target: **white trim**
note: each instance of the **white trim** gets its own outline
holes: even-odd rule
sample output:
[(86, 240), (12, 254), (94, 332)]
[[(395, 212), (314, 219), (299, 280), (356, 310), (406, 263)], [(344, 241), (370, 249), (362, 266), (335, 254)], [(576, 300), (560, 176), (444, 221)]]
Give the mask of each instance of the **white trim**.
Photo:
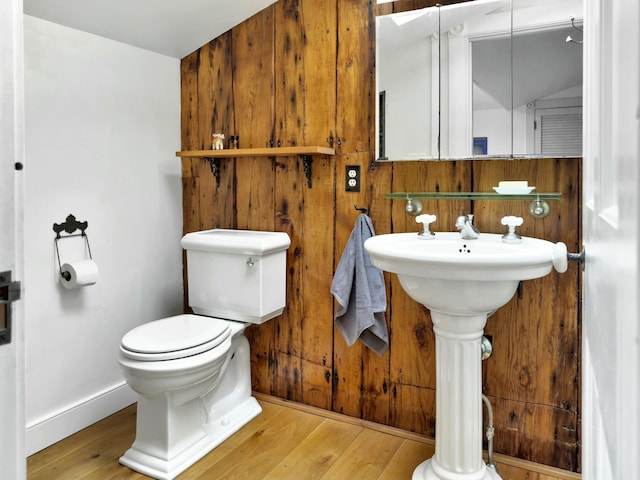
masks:
[(113, 386), (93, 396), (68, 407), (45, 418), (34, 421), (27, 425), (26, 434), (26, 456), (31, 455), (73, 434), (134, 403), (137, 399), (137, 394), (124, 382)]
[(587, 428), (588, 434), (583, 434), (583, 452), (590, 452), (590, 455), (583, 456), (582, 467), (582, 474), (584, 479), (610, 480), (614, 478), (611, 469), (611, 464), (602, 415), (599, 402), (599, 396), (594, 370), (593, 372), (588, 342), (585, 335), (582, 342), (583, 352), (583, 371), (582, 375), (583, 389), (583, 418), (584, 424)]
[[(12, 281), (24, 282), (24, 172), (13, 167), (18, 163), (24, 163), (24, 89), (22, 0), (6, 0), (0, 3), (0, 215), (4, 223), (0, 235), (0, 271), (12, 271)], [(0, 462), (3, 478), (18, 480), (26, 478), (24, 421), (25, 417), (25, 352), (24, 329), (24, 300), (18, 300), (8, 305), (11, 313), (11, 342), (0, 345)], [(24, 296), (24, 284), (21, 284), (21, 295)]]

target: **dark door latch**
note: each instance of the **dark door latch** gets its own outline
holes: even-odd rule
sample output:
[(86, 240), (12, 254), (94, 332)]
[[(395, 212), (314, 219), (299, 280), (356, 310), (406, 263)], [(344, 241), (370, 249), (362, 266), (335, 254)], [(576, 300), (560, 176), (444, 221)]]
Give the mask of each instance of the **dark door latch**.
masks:
[(12, 275), (10, 270), (4, 272), (0, 272), (0, 345), (11, 343), (12, 323), (12, 312), (11, 303), (20, 299), (20, 282), (11, 280)]

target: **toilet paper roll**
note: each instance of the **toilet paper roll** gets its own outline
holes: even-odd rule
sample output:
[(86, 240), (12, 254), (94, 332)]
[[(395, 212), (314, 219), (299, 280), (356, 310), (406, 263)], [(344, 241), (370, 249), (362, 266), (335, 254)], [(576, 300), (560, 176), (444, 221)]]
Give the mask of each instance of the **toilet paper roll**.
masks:
[(63, 286), (67, 289), (74, 289), (95, 284), (99, 277), (99, 273), (97, 265), (93, 260), (83, 260), (83, 261), (64, 263), (61, 269), (62, 276), (61, 274), (60, 280)]

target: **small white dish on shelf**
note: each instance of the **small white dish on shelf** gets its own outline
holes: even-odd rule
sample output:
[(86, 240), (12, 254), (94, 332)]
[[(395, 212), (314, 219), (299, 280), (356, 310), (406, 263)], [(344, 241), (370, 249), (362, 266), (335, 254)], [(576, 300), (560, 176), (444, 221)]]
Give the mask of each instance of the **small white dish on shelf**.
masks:
[(519, 195), (528, 194), (535, 190), (536, 186), (529, 186), (525, 187), (492, 187), (498, 194), (507, 195)]

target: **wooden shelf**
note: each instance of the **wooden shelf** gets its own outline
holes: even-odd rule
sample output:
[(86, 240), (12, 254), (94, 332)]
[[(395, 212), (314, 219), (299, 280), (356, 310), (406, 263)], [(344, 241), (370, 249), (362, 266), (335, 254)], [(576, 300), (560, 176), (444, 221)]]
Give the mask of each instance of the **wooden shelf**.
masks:
[(255, 148), (243, 149), (203, 150), (183, 151), (176, 152), (176, 157), (189, 158), (201, 158), (209, 161), (212, 173), (216, 179), (216, 183), (219, 187), (220, 181), (220, 159), (227, 159), (243, 157), (265, 157), (288, 156), (298, 156), (302, 157), (304, 171), (307, 181), (308, 187), (312, 188), (312, 156), (317, 155), (335, 155), (335, 149), (321, 146), (297, 146), (295, 147)]
[(245, 157), (285, 156), (294, 155), (302, 155), (306, 156), (313, 155), (335, 155), (335, 149), (329, 147), (317, 146), (297, 146), (294, 147), (255, 148), (214, 150), (204, 150), (182, 151), (176, 152), (176, 157), (191, 158), (222, 158)]

